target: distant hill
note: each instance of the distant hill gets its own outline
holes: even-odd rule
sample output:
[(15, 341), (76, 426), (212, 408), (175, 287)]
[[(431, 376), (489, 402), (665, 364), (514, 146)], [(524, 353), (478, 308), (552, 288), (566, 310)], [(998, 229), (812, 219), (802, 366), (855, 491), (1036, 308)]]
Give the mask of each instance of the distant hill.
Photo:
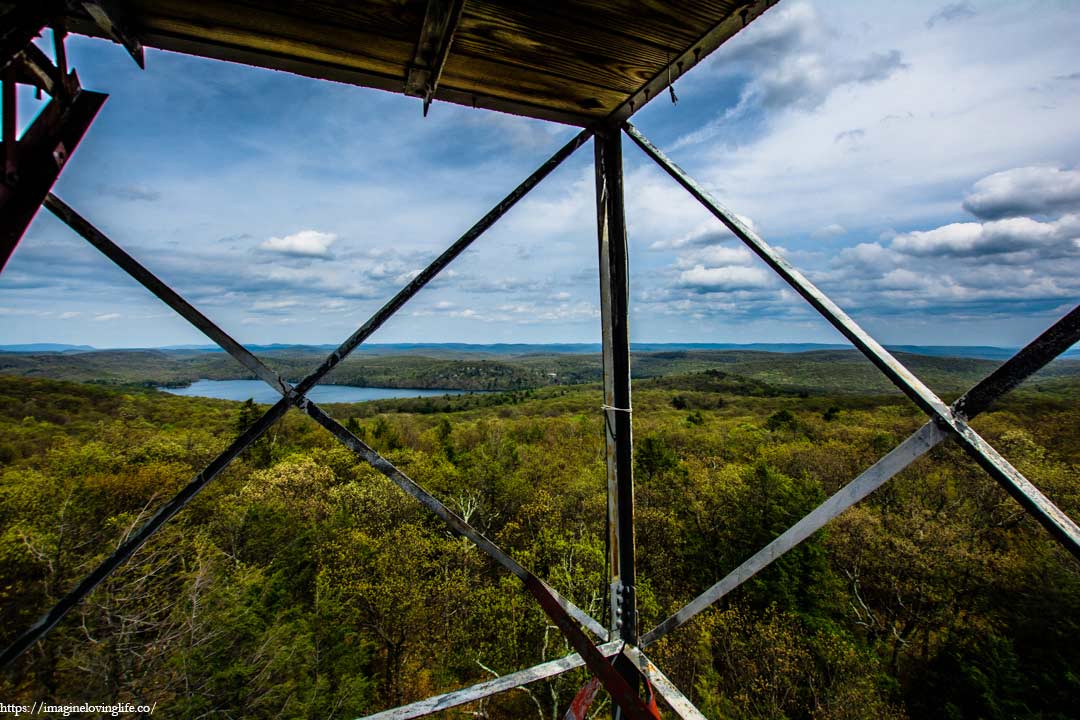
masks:
[(77, 345), (50, 343), (32, 343), (28, 344), (0, 345), (0, 352), (25, 353), (66, 352), (80, 352), (93, 351), (97, 349), (91, 346), (85, 345)]
[[(540, 344), (515, 343), (479, 344), (463, 343), (374, 343), (361, 345), (354, 353), (366, 355), (420, 355), (430, 357), (475, 356), (513, 356), (567, 354), (598, 354), (601, 350), (600, 343), (562, 343)], [(738, 350), (788, 354), (819, 351), (852, 349), (850, 345), (817, 343), (643, 343), (632, 343), (632, 350), (639, 352), (662, 352), (720, 350)], [(951, 357), (1004, 360), (1014, 355), (1019, 348), (988, 346), (900, 345), (886, 345), (889, 351), (936, 357)], [(90, 346), (52, 343), (0, 345), (0, 352), (21, 353), (71, 352), (106, 351)], [(273, 343), (246, 346), (254, 353), (328, 353), (338, 346), (331, 344), (312, 345)], [(108, 351), (157, 350), (167, 352), (202, 353), (225, 352), (213, 344), (188, 344), (151, 348), (113, 348)], [(1080, 349), (1074, 347), (1061, 357), (1080, 357)]]
[[(375, 387), (450, 389), (473, 391), (513, 391), (551, 386), (601, 382), (603, 370), (598, 346), (559, 346), (382, 345), (375, 352), (348, 357), (325, 380), (333, 384)], [(827, 349), (771, 351), (749, 348), (725, 349), (701, 345), (644, 345), (633, 348), (632, 375), (638, 380), (712, 371), (760, 382), (779, 389), (817, 393), (862, 394), (894, 393), (898, 392), (869, 361), (854, 349)], [(185, 386), (199, 379), (228, 380), (253, 378), (250, 372), (225, 353), (190, 349), (118, 350), (71, 352), (10, 352), (0, 354), (1, 374), (116, 385)], [(995, 358), (906, 353), (897, 350), (897, 358), (940, 394), (964, 391), (1000, 365), (1001, 356)], [(297, 381), (326, 358), (327, 348), (295, 346), (269, 346), (252, 349), (269, 365), (290, 381)], [(1068, 358), (1053, 362), (1028, 382), (1049, 388), (1080, 383), (1080, 359)], [(501, 351), (483, 351), (476, 348), (497, 348)], [(587, 348), (567, 353), (568, 347)]]

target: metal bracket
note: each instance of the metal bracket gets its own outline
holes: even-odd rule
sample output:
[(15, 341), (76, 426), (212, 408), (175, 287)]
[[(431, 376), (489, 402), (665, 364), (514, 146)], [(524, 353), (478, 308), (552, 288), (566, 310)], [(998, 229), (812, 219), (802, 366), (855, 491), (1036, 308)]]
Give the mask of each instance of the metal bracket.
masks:
[(68, 103), (62, 105), (58, 99), (51, 100), (24, 135), (12, 147), (5, 140), (0, 155), (13, 159), (13, 167), (0, 186), (0, 271), (4, 267), (59, 175), (69, 156), (76, 148), (107, 97), (105, 94), (83, 90), (78, 92)]
[(128, 19), (127, 15), (119, 5), (119, 0), (84, 0), (81, 4), (86, 11), (98, 26), (117, 42), (124, 46), (141, 69), (145, 69), (144, 48)]
[(420, 34), (412, 61), (409, 66), (404, 87), (404, 94), (423, 98), (423, 115), (426, 117), (447, 60), (455, 31), (460, 19), (465, 0), (428, 0), (426, 11)]

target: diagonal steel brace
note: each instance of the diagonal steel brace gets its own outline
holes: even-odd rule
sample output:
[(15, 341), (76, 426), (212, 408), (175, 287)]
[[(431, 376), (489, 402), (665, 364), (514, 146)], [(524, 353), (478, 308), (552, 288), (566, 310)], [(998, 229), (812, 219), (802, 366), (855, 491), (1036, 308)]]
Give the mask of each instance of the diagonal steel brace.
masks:
[[(381, 308), (317, 368), (294, 388), (246, 350), (60, 200), (49, 194), (47, 207), (134, 277), (141, 283), (282, 394), (283, 398), (274, 405), (175, 496), (161, 507), (147, 522), (0, 654), (0, 667), (6, 666), (44, 635), (101, 582), (135, 553), (160, 527), (177, 513), (234, 459), (284, 415), (292, 404), (309, 403), (303, 396), (351, 352), (372, 334), (392, 315), (574, 151), (588, 140), (591, 134), (587, 129), (566, 144), (481, 219)], [(576, 607), (573, 613), (591, 627), (603, 630), (601, 626)], [(569, 601), (551, 596), (558, 607), (572, 607)]]
[(764, 261), (872, 362), (904, 393), (943, 428), (951, 432), (955, 441), (1058, 540), (1080, 560), (1080, 529), (971, 427), (961, 414), (955, 412), (831, 300), (807, 279), (730, 210), (721, 205), (699, 184), (691, 178), (630, 124), (625, 122), (624, 129), (640, 148), (718, 219), (751, 250)]
[[(872, 466), (719, 581), (645, 635), (640, 644), (646, 647), (687, 622), (806, 539), (833, 519), (864, 498), (949, 436), (931, 420)], [(952, 407), (956, 413), (965, 412), (969, 419), (988, 408), (994, 400), (1011, 390), (1080, 340), (1080, 307), (1079, 305), (957, 400)]]

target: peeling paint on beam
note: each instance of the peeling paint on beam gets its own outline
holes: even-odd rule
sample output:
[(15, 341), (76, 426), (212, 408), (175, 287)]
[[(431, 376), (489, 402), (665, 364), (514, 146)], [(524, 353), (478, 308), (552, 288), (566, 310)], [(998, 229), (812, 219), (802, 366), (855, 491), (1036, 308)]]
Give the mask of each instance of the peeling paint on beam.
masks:
[(639, 649), (628, 644), (623, 648), (622, 653), (651, 684), (655, 692), (659, 694), (681, 720), (708, 720), (683, 693)]
[[(360, 720), (408, 720), (428, 715), (472, 702), (544, 679), (556, 676), (583, 666), (585, 662), (577, 652), (559, 659), (538, 665), (528, 669), (508, 674), (459, 690), (432, 697), (404, 706), (366, 716)], [(623, 643), (619, 641), (612, 641), (597, 648), (607, 658), (614, 656), (622, 649)]]

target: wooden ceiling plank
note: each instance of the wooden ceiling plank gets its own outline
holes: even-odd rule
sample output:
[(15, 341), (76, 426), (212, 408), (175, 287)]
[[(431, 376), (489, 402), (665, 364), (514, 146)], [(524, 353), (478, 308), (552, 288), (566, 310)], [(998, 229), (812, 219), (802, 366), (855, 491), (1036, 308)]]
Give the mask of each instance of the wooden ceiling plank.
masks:
[(140, 22), (144, 32), (188, 37), (192, 40), (202, 39), (316, 61), (324, 61), (398, 76), (400, 93), (404, 66), (412, 52), (412, 44), (351, 29), (311, 24), (301, 25), (289, 24), (278, 14), (264, 13), (257, 17), (245, 17), (242, 12), (220, 12), (141, 16)]
[(619, 28), (620, 32), (628, 34), (644, 42), (656, 43), (664, 47), (671, 46), (681, 52), (741, 3), (736, 0), (706, 3), (688, 0), (528, 0), (528, 5), (537, 11), (557, 15), (566, 22), (580, 23), (595, 27)]
[(515, 72), (513, 67), (484, 58), (470, 56), (462, 53), (451, 53), (443, 75), (443, 85), (468, 92), (477, 92), (527, 102), (537, 103), (582, 115), (593, 117), (603, 117), (620, 103), (626, 94), (593, 86), (567, 84), (563, 79), (540, 73)]
[(655, 73), (657, 68), (667, 63), (672, 56), (651, 46), (599, 29), (568, 26), (556, 18), (537, 13), (531, 13), (518, 6), (507, 8), (485, 0), (469, 0), (455, 42), (455, 49), (538, 71), (553, 70), (565, 78), (583, 81), (627, 93), (635, 91)]

